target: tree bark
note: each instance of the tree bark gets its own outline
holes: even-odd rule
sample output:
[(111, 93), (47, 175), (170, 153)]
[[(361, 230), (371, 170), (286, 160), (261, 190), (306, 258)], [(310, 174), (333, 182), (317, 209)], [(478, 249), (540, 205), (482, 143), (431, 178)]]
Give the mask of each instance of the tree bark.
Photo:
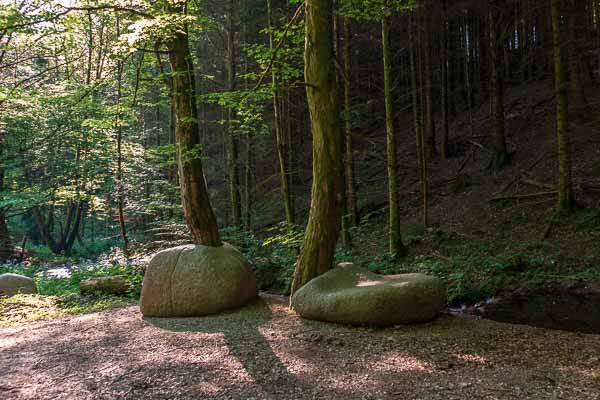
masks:
[(332, 0), (307, 0), (305, 4), (306, 17), (305, 70), (306, 88), (313, 140), (313, 181), (311, 193), (311, 205), (308, 222), (300, 255), (295, 270), (291, 291), (292, 295), (311, 279), (329, 270), (333, 264), (335, 247), (339, 237), (341, 222), (342, 176), (343, 172), (342, 149), (342, 137), (339, 118), (339, 103), (333, 47), (333, 13)]
[[(410, 57), (412, 106), (418, 158), (420, 189), (422, 208), (422, 223), (424, 227), (428, 227), (428, 208), (429, 202), (428, 198), (429, 188), (429, 174), (423, 126), (422, 93), (422, 83), (420, 78), (422, 74), (418, 70), (420, 67), (418, 37), (414, 38), (415, 21), (410, 13), (409, 28)], [(415, 45), (415, 38), (417, 42)]]
[(354, 161), (352, 132), (351, 111), (351, 48), (350, 43), (351, 39), (350, 32), (350, 21), (347, 16), (343, 21), (344, 41), (343, 49), (344, 69), (344, 101), (345, 119), (344, 123), (345, 135), (345, 171), (348, 211), (350, 218), (350, 223), (353, 227), (358, 225), (358, 212)]
[(427, 162), (435, 156), (437, 152), (436, 147), (436, 138), (434, 114), (433, 101), (433, 82), (432, 59), (431, 53), (432, 49), (431, 31), (429, 11), (424, 8), (429, 5), (427, 0), (422, 0), (420, 10), (419, 8), (422, 17), (421, 22), (423, 25), (423, 35), (420, 42), (422, 49), (423, 70), (424, 78), (423, 84), (424, 98), (424, 127), (428, 158)]
[[(117, 63), (117, 110), (116, 119), (117, 141), (117, 194), (118, 216), (120, 229), (123, 242), (123, 253), (127, 258), (129, 254), (129, 242), (126, 225), (124, 210), (125, 198), (124, 194), (123, 171), (122, 165), (123, 161), (122, 148), (122, 132), (120, 108), (121, 104), (122, 88), (122, 80), (123, 66), (120, 60)], [(117, 37), (120, 33), (119, 24), (119, 20), (117, 17)]]
[(449, 158), (449, 112), (448, 102), (449, 98), (448, 91), (448, 37), (449, 35), (447, 13), (447, 0), (442, 0), (442, 23), (441, 44), (442, 53), (441, 60), (441, 102), (442, 124), (441, 155), (444, 160)]
[[(8, 227), (6, 212), (5, 208), (0, 208), (0, 263), (5, 262), (10, 259), (13, 253), (13, 247), (11, 237), (9, 232)], [(0, 167), (0, 199), (4, 188), (4, 174), (5, 176), (4, 168)], [(2, 139), (0, 136), (0, 146), (3, 146)]]
[[(389, 245), (389, 250), (391, 254), (398, 257), (402, 257), (406, 255), (406, 249), (402, 241), (400, 226), (398, 191), (396, 135), (394, 124), (393, 94), (392, 89), (393, 82), (392, 73), (392, 56), (390, 36), (390, 10), (387, 8), (386, 13), (382, 19), (382, 39), (384, 82), (384, 90), (387, 140), (387, 159), (388, 193), (389, 217), (388, 223)], [(386, 9), (389, 3), (386, 0)]]
[[(235, 111), (230, 107), (227, 108), (228, 120), (226, 137), (227, 153), (227, 161), (229, 180), (229, 188), (232, 214), (232, 225), (236, 227), (241, 227), (241, 199), (239, 187), (238, 155), (238, 141), (235, 135), (234, 121), (235, 115)], [(235, 90), (236, 84), (236, 62), (235, 33), (234, 14), (236, 10), (235, 0), (230, 0), (227, 18), (227, 58), (228, 62), (227, 67), (227, 78), (228, 90), (231, 92)]]
[[(346, 181), (346, 177), (344, 173), (342, 173), (342, 185), (343, 189), (341, 192), (342, 197), (341, 200), (341, 212), (342, 216), (341, 223), (341, 244), (344, 249), (351, 250), (352, 247), (350, 231), (351, 222), (350, 221), (350, 215), (348, 211), (347, 186)], [(339, 31), (339, 21), (338, 17), (334, 12), (333, 17), (334, 43), (334, 55), (336, 62), (336, 66), (340, 66)], [(340, 75), (341, 73), (341, 78), (345, 83), (345, 79), (343, 75), (343, 70), (339, 70), (339, 73), (336, 73), (336, 84), (339, 89), (340, 81)], [(345, 133), (342, 137), (342, 148), (345, 149)], [(333, 8), (337, 10), (337, 0), (334, 0)], [(345, 165), (345, 152), (342, 155), (343, 164)]]
[(508, 161), (508, 155), (505, 137), (504, 99), (503, 92), (503, 75), (500, 70), (500, 57), (503, 46), (500, 42), (498, 30), (499, 16), (498, 12), (494, 11), (499, 5), (492, 3), (488, 20), (490, 32), (490, 78), (491, 110), (491, 118), (494, 134), (494, 142), (490, 166), (495, 169), (501, 169)]
[[(292, 226), (295, 222), (295, 213), (291, 189), (290, 174), (288, 170), (288, 164), (287, 160), (285, 139), (282, 125), (281, 106), (281, 92), (278, 84), (277, 75), (277, 68), (272, 68), (271, 82), (273, 95), (273, 101), (274, 119), (277, 153), (279, 164), (279, 169), (281, 189), (284, 205), (286, 223)], [(274, 52), (273, 23), (273, 11), (272, 0), (267, 0), (267, 26), (269, 38), (269, 46), (271, 51)]]
[(582, 60), (585, 53), (585, 49), (582, 43), (584, 41), (585, 17), (582, 13), (585, 13), (585, 4), (580, 0), (569, 0), (568, 24), (569, 40), (569, 44), (567, 53), (569, 66), (568, 68), (569, 74), (569, 105), (573, 116), (578, 119), (583, 118), (588, 114), (588, 104), (585, 93), (582, 73), (583, 69), (583, 65)]
[[(171, 64), (173, 92), (172, 97), (175, 115), (175, 131), (183, 208), (186, 220), (192, 234), (193, 243), (208, 246), (220, 246), (221, 242), (216, 219), (209, 198), (206, 181), (203, 171), (199, 138), (199, 125), (195, 100), (194, 69), (188, 41), (187, 25), (183, 29), (177, 30), (168, 44), (170, 65)], [(170, 7), (172, 12), (183, 13), (183, 6), (180, 2)]]
[(558, 198), (558, 210), (561, 212), (571, 212), (573, 205), (572, 174), (570, 134), (569, 130), (568, 113), (568, 100), (567, 93), (568, 83), (565, 77), (565, 67), (563, 59), (563, 52), (562, 48), (563, 44), (561, 22), (561, 18), (562, 4), (561, 0), (551, 0), (551, 4), (554, 58), (554, 74), (556, 98), (556, 108), (557, 128), (559, 167)]

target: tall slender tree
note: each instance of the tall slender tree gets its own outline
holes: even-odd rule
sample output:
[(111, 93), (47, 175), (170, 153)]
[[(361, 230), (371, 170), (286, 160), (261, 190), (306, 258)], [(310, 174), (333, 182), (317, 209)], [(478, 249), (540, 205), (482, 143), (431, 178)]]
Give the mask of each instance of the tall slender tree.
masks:
[[(125, 200), (123, 176), (123, 154), (122, 150), (123, 138), (123, 130), (121, 118), (122, 86), (123, 64), (121, 60), (117, 60), (117, 91), (115, 124), (117, 140), (117, 203), (119, 224), (123, 243), (123, 252), (126, 257), (129, 255), (129, 240), (127, 232), (124, 209), (125, 205)], [(120, 21), (117, 16), (116, 26), (117, 32), (117, 38), (120, 34)], [(89, 69), (87, 76), (90, 79)]]
[[(241, 227), (241, 207), (240, 182), (238, 164), (238, 139), (236, 136), (235, 121), (235, 113), (232, 107), (227, 107), (227, 130), (226, 134), (227, 162), (229, 181), (229, 193), (231, 204), (231, 221), (234, 227)], [(227, 83), (228, 89), (231, 93), (236, 89), (237, 69), (237, 43), (236, 39), (237, 21), (236, 14), (239, 7), (235, 0), (229, 0), (227, 8), (226, 26), (227, 46)]]
[(559, 166), (558, 199), (558, 210), (561, 212), (571, 212), (573, 205), (572, 172), (572, 162), (568, 112), (568, 82), (566, 79), (566, 69), (563, 56), (563, 51), (562, 47), (564, 43), (561, 20), (563, 15), (563, 1), (559, 0), (551, 0), (552, 27), (553, 37), (554, 81), (556, 96), (556, 124), (558, 148)]
[[(196, 102), (196, 96), (193, 59), (190, 52), (187, 22), (184, 21), (175, 29), (167, 43), (172, 76), (172, 99), (175, 118), (175, 131), (183, 208), (186, 220), (191, 232), (194, 243), (209, 246), (220, 246), (221, 242), (217, 222), (210, 202), (202, 164), (199, 130)], [(168, 11), (178, 16), (185, 15), (185, 2), (177, 2), (168, 6)]]
[(391, 254), (402, 258), (406, 253), (406, 249), (402, 241), (400, 226), (398, 191), (397, 162), (397, 141), (394, 123), (393, 93), (392, 89), (393, 85), (392, 70), (392, 56), (390, 34), (390, 28), (391, 12), (389, 1), (386, 0), (384, 13), (381, 24), (382, 28), (382, 44), (384, 79), (384, 88), (387, 142), (387, 166), (388, 188), (388, 203), (389, 209), (388, 222), (389, 250)]
[[(295, 222), (295, 213), (292, 194), (291, 181), (291, 175), (288, 166), (288, 158), (286, 147), (285, 133), (282, 124), (282, 114), (281, 116), (282, 104), (281, 91), (278, 81), (278, 70), (275, 65), (271, 70), (271, 85), (273, 96), (273, 104), (274, 116), (273, 120), (275, 132), (278, 161), (279, 161), (279, 170), (281, 190), (283, 199), (286, 223), (292, 226)], [(269, 42), (269, 47), (274, 56), (275, 49), (274, 36), (273, 13), (273, 7), (272, 0), (267, 0), (267, 27)]]
[(345, 173), (348, 210), (350, 218), (350, 223), (353, 227), (358, 225), (358, 213), (354, 156), (352, 132), (351, 109), (351, 85), (352, 81), (351, 48), (350, 19), (346, 16), (343, 21), (343, 64), (344, 98), (344, 107), (345, 117), (344, 122), (345, 144)]
[(502, 168), (508, 161), (508, 154), (505, 136), (505, 128), (503, 78), (503, 74), (501, 70), (500, 56), (503, 52), (504, 46), (499, 36), (498, 24), (500, 23), (500, 16), (496, 2), (491, 1), (488, 22), (489, 27), (490, 45), (490, 85), (491, 107), (491, 118), (494, 134), (494, 141), (490, 166), (496, 169)]
[(295, 270), (291, 291), (291, 295), (313, 278), (329, 270), (333, 265), (335, 247), (339, 236), (341, 224), (341, 203), (343, 186), (342, 135), (339, 116), (339, 103), (333, 44), (333, 0), (306, 0), (305, 5), (306, 20), (305, 61), (305, 70), (306, 88), (313, 141), (312, 147), (313, 161), (313, 180), (311, 194), (311, 205), (308, 222), (300, 255)]

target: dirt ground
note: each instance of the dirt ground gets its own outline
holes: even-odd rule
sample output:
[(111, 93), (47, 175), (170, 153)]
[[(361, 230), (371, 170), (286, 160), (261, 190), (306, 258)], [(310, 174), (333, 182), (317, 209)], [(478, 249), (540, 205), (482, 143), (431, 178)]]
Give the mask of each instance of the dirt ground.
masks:
[(446, 315), (428, 324), (381, 329), (357, 328), (302, 320), (288, 309), (283, 298), (264, 296), (252, 305), (224, 315), (185, 319), (143, 319), (136, 306), (51, 321), (27, 323), (17, 327), (0, 329), (0, 399), (373, 399), (600, 399), (600, 336), (549, 330), (500, 323), (468, 317)]

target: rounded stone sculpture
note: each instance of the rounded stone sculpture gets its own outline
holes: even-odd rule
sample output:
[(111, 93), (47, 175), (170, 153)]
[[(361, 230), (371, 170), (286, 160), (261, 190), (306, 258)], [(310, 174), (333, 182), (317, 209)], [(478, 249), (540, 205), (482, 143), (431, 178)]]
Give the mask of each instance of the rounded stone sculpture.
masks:
[(292, 307), (301, 316), (307, 319), (354, 325), (390, 326), (428, 321), (437, 316), (444, 307), (446, 296), (445, 286), (438, 278), (419, 273), (387, 276), (379, 275), (349, 263), (344, 263), (314, 279), (297, 291), (292, 300)]
[(7, 296), (12, 296), (18, 294), (33, 294), (37, 293), (37, 288), (35, 282), (31, 278), (24, 276), (12, 273), (6, 273), (1, 275), (0, 276), (0, 295)]
[(225, 243), (219, 247), (211, 247), (199, 245), (185, 245), (165, 250), (156, 254), (150, 262), (145, 273), (140, 300), (140, 308), (143, 315), (150, 317), (187, 317), (207, 315), (242, 306), (258, 295), (255, 277), (243, 255), (231, 245)]

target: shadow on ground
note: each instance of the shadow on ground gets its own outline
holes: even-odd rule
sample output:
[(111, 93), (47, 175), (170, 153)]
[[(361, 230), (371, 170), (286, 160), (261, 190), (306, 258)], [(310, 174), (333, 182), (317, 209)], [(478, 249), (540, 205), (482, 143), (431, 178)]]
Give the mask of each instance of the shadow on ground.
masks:
[[(242, 365), (253, 381), (260, 386), (268, 398), (305, 398), (308, 394), (317, 395), (317, 389), (314, 384), (301, 379), (289, 371), (287, 367), (274, 352), (269, 342), (259, 330), (259, 326), (271, 322), (274, 316), (273, 312), (264, 298), (258, 298), (246, 307), (217, 315), (194, 318), (144, 318), (145, 321), (158, 328), (173, 332), (188, 332), (214, 334), (222, 334), (225, 342), (230, 352)], [(286, 301), (283, 297), (270, 297), (268, 301), (282, 303)], [(327, 394), (336, 398), (344, 398), (343, 394), (331, 392)], [(319, 396), (325, 394), (321, 392)]]

